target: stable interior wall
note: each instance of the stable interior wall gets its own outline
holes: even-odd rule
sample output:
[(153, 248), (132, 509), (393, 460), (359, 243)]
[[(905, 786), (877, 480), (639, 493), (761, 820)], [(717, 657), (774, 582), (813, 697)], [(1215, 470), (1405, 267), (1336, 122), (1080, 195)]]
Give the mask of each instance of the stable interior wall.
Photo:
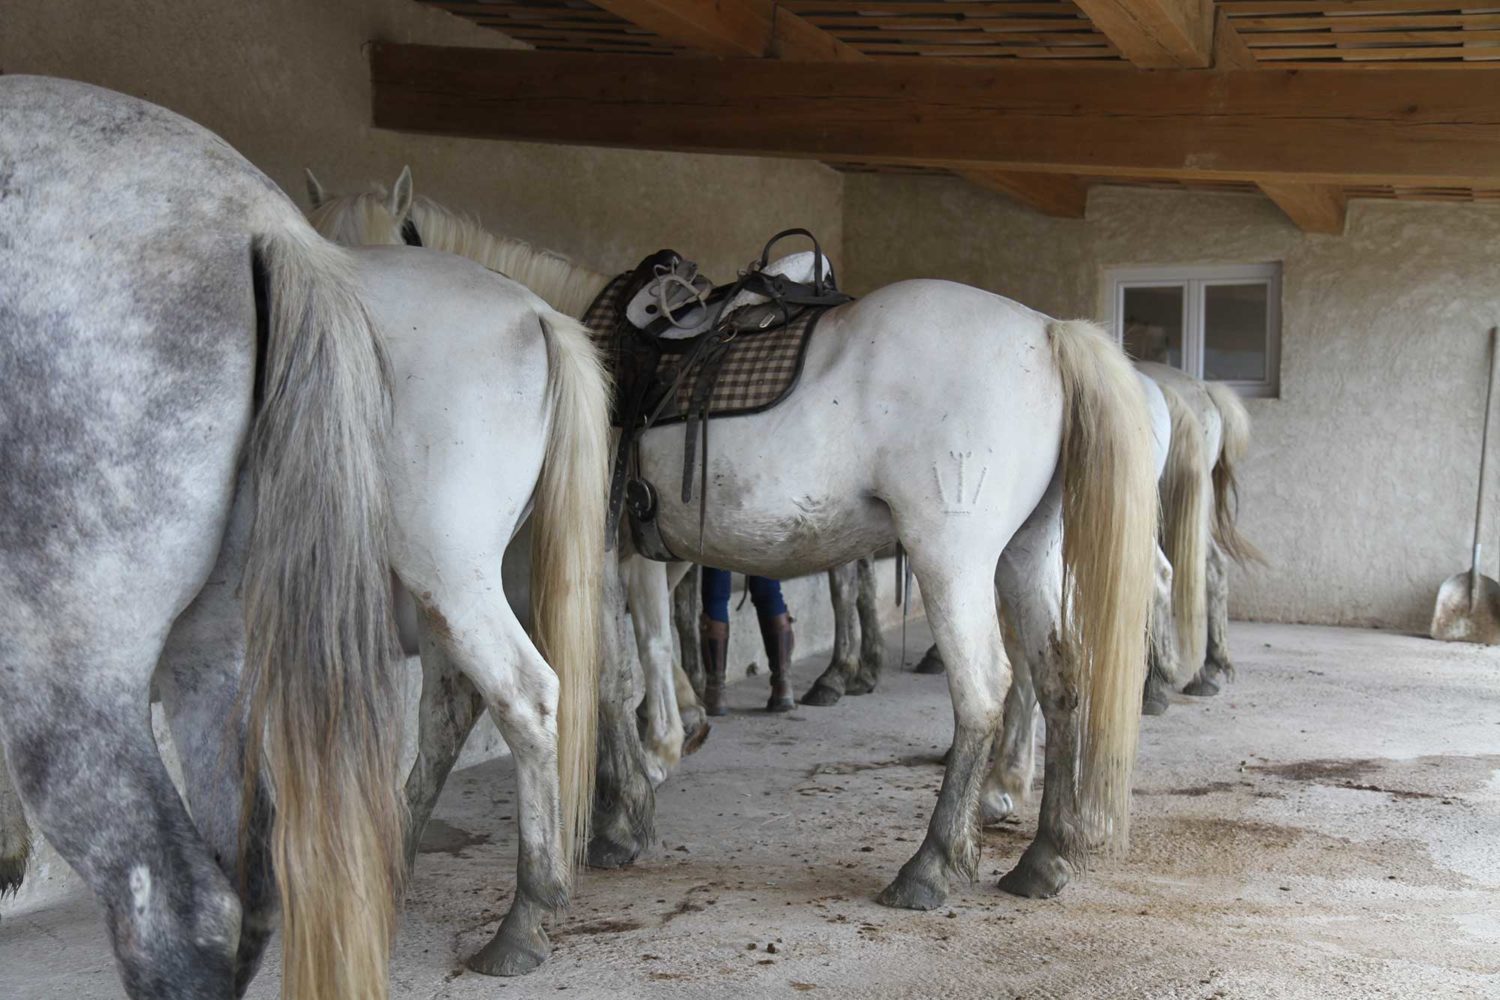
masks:
[[(1233, 570), (1230, 613), (1240, 618), (1426, 630), (1439, 582), (1468, 565), (1487, 374), (1488, 329), (1500, 320), (1500, 206), (1355, 201), (1343, 236), (1306, 235), (1259, 195), (1210, 193), (1105, 186), (1093, 188), (1084, 220), (1050, 219), (954, 178), (850, 174), (845, 184), (845, 282), (855, 293), (907, 277), (946, 277), (987, 288), (1059, 317), (1106, 317), (1104, 271), (1125, 266), (1282, 262), (1280, 398), (1245, 400), (1254, 425), (1251, 450), (1239, 484), (1243, 528), (1270, 564)], [(1500, 508), (1493, 495), (1484, 535), (1491, 574), (1500, 540)]]

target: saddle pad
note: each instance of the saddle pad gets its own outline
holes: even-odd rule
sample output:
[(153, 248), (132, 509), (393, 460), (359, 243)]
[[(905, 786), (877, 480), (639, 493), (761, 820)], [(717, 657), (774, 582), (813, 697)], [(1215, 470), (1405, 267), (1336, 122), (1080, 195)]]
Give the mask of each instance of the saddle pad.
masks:
[[(764, 411), (787, 397), (798, 382), (809, 339), (826, 308), (808, 308), (787, 323), (764, 331), (740, 332), (730, 343), (708, 402), (707, 416), (744, 415)], [(618, 276), (601, 292), (582, 319), (611, 370), (617, 386), (615, 422), (619, 427), (621, 404), (641, 392), (648, 397), (648, 409), (657, 406), (661, 393), (673, 384), (695, 341), (663, 341), (650, 338), (623, 320), (624, 297), (632, 277), (629, 273)], [(694, 361), (653, 426), (686, 420), (702, 360)]]

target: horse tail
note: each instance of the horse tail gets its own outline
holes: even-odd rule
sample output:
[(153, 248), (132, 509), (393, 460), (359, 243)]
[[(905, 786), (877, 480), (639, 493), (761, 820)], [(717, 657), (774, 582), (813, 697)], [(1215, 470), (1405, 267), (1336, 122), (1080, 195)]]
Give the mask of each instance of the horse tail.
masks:
[(550, 310), (540, 317), (548, 355), (550, 412), (545, 456), (535, 493), (530, 591), (534, 640), (559, 678), (558, 759), (565, 857), (576, 864), (587, 848), (594, 787), (601, 645), (601, 594), (607, 515), (611, 385), (587, 331), (579, 322)]
[(1220, 383), (1206, 382), (1205, 386), (1214, 405), (1220, 414), (1223, 427), (1220, 455), (1212, 471), (1215, 502), (1213, 536), (1220, 548), (1243, 566), (1253, 562), (1266, 563), (1264, 555), (1237, 530), (1238, 493), (1236, 469), (1248, 450), (1250, 435), (1249, 415), (1239, 395), (1231, 388)]
[(295, 218), (273, 226), (254, 240), (254, 260), (265, 280), (268, 335), (260, 377), (264, 395), (249, 442), (248, 466), (254, 489), (254, 517), (243, 582), (247, 647), (244, 680), (249, 710), (245, 764), (246, 817), (262, 780), (274, 804), (269, 846), (280, 899), (284, 958), (282, 996), (299, 1000), (385, 1000), (402, 867), (405, 808), (396, 783), (402, 726), (387, 544), (388, 513), (383, 444), (389, 420), (388, 376), (380, 340), (361, 303), (351, 258)]
[(1155, 478), (1155, 449), (1144, 391), (1124, 353), (1096, 324), (1080, 321), (1052, 321), (1047, 330), (1064, 391), (1064, 432), (1060, 465), (1063, 489), (1063, 647), (1076, 679), (1082, 720), (1079, 790), (1083, 829), (1102, 835), (1105, 848), (1122, 848), (1127, 840), (1131, 779), (1137, 744), (1142, 686), (1145, 680), (1149, 609), (1154, 591), (1158, 503)]
[(1179, 665), (1189, 676), (1168, 678), (1174, 685), (1183, 683), (1202, 665), (1206, 643), (1206, 565), (1209, 518), (1213, 487), (1202, 425), (1180, 395), (1168, 386), (1160, 385), (1171, 419), (1171, 440), (1160, 486), (1162, 513), (1162, 546), (1173, 571), (1172, 597), (1180, 654)]
[(19, 892), (33, 847), (29, 825), (18, 795), (10, 783), (3, 746), (0, 746), (0, 900)]

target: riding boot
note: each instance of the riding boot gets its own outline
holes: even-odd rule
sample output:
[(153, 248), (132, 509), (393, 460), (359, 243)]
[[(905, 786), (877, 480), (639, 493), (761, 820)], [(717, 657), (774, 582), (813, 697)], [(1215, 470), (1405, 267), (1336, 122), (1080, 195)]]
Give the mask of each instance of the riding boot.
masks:
[(729, 626), (727, 622), (718, 622), (704, 615), (700, 615), (699, 633), (702, 664), (705, 674), (705, 683), (703, 703), (707, 715), (715, 717), (728, 715), (722, 699), (726, 681), (729, 638)]
[(791, 710), (794, 706), (789, 676), (794, 642), (790, 616), (785, 613), (773, 616), (762, 616), (759, 620), (761, 634), (768, 660), (771, 678), (771, 695), (766, 707), (769, 712), (783, 712)]

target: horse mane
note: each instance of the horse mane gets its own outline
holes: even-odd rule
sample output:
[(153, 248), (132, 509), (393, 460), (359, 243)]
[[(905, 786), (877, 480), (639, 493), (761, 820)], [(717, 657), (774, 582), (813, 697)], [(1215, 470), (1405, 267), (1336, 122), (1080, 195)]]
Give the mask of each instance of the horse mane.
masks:
[[(414, 198), (410, 215), (424, 247), (463, 256), (524, 285), (558, 311), (571, 317), (580, 317), (613, 276), (594, 270), (563, 255), (515, 238), (499, 236), (485, 229), (475, 216), (457, 212), (423, 195)], [(365, 194), (328, 198), (309, 213), (310, 221), (323, 236), (346, 245), (402, 245), (401, 224), (389, 213), (385, 189), (378, 186)]]

